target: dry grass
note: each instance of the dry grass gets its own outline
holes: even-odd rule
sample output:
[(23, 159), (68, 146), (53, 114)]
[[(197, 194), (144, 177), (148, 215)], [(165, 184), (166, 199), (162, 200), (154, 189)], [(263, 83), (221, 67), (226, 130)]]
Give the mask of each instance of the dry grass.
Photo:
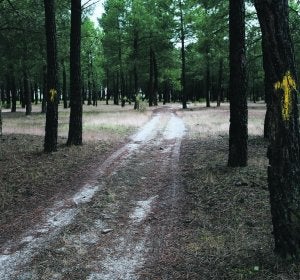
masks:
[[(83, 137), (84, 141), (89, 141), (110, 140), (115, 138), (119, 141), (145, 123), (149, 118), (152, 112), (150, 109), (142, 113), (133, 110), (133, 106), (126, 106), (122, 108), (120, 106), (110, 105), (105, 105), (103, 102), (99, 103), (98, 107), (83, 105)], [(33, 106), (33, 114), (26, 117), (24, 109), (18, 108), (16, 113), (10, 113), (9, 110), (4, 109), (2, 114), (3, 116), (3, 134), (26, 134), (44, 136), (45, 117), (46, 116), (40, 113), (40, 105), (36, 106)], [(59, 116), (58, 135), (61, 137), (67, 137), (69, 120), (69, 109), (64, 109), (59, 105)]]
[(34, 209), (47, 206), (56, 197), (63, 196), (75, 190), (86, 179), (90, 177), (93, 169), (104, 161), (108, 155), (122, 143), (126, 142), (129, 135), (148, 120), (151, 113), (150, 109), (143, 113), (134, 111), (131, 105), (124, 107), (102, 104), (98, 107), (84, 106), (83, 126), (84, 132), (84, 145), (80, 147), (66, 147), (65, 145), (68, 128), (69, 110), (59, 109), (59, 128), (58, 151), (49, 155), (43, 153), (43, 142), (45, 115), (39, 114), (40, 106), (33, 106), (33, 115), (25, 116), (25, 111), (19, 108), (15, 114), (3, 109), (3, 135), (0, 142), (0, 235), (0, 243), (10, 236), (12, 231), (17, 231), (28, 225), (28, 221), (35, 222)]
[(184, 141), (182, 147), (181, 166), (184, 184), (187, 194), (187, 202), (184, 206), (186, 212), (182, 218), (185, 224), (181, 233), (182, 249), (184, 253), (183, 263), (179, 270), (187, 271), (188, 279), (225, 279), (236, 280), (253, 279), (258, 280), (300, 279), (300, 266), (281, 262), (273, 253), (273, 246), (272, 229), (267, 182), (267, 168), (268, 162), (266, 156), (267, 143), (262, 136), (263, 128), (264, 106), (260, 105), (249, 106), (249, 159), (247, 168), (227, 168), (228, 150), (228, 132), (229, 114), (228, 107), (206, 109), (198, 108), (180, 113), (190, 129), (189, 137)]

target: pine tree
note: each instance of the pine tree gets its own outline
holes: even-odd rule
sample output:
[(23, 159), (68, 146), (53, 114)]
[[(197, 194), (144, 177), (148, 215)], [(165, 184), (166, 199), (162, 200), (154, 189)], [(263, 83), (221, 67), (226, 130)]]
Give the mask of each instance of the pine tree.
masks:
[(232, 167), (245, 166), (247, 165), (247, 152), (248, 130), (247, 126), (248, 118), (246, 88), (245, 62), (245, 5), (244, 0), (230, 0), (229, 13), (229, 29), (230, 51), (230, 83), (229, 87), (230, 101), (230, 118), (229, 141), (229, 154), (228, 165)]
[(288, 259), (300, 259), (300, 169), (299, 146), (299, 128), (297, 100), (297, 80), (295, 68), (294, 55), (291, 37), (289, 27), (289, 13), (288, 0), (255, 0), (255, 9), (256, 7), (262, 33), (262, 42), (266, 89), (269, 91), (265, 94), (269, 96), (269, 105), (272, 111), (273, 130), (269, 139), (270, 143), (268, 151), (269, 164), (268, 171), (268, 184), (270, 195), (271, 210), (275, 243), (275, 252), (282, 257)]

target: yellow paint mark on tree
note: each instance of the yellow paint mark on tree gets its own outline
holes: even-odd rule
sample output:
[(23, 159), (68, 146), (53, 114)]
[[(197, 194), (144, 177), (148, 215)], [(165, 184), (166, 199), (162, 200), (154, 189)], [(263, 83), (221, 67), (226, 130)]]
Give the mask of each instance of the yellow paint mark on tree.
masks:
[(275, 90), (282, 90), (283, 92), (282, 105), (282, 114), (283, 120), (287, 121), (290, 119), (292, 111), (292, 91), (297, 89), (296, 88), (296, 83), (290, 72), (291, 71), (287, 71), (285, 75), (283, 76), (282, 81), (277, 81), (274, 85)]
[(49, 94), (50, 92), (50, 101), (53, 102), (54, 102), (55, 98), (57, 95), (57, 91), (54, 89), (50, 89)]

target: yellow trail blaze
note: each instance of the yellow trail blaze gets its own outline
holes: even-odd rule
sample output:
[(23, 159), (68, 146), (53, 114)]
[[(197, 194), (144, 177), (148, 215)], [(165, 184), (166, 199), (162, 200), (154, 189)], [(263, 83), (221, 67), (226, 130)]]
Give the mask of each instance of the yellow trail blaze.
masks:
[(53, 102), (54, 102), (54, 100), (57, 94), (57, 91), (54, 89), (50, 89), (49, 93), (50, 91), (50, 101)]
[(291, 71), (287, 71), (285, 75), (283, 76), (282, 81), (277, 81), (274, 85), (275, 90), (281, 90), (283, 91), (282, 108), (282, 114), (283, 120), (287, 121), (290, 119), (292, 111), (292, 91), (297, 89), (296, 88), (296, 83), (290, 72)]

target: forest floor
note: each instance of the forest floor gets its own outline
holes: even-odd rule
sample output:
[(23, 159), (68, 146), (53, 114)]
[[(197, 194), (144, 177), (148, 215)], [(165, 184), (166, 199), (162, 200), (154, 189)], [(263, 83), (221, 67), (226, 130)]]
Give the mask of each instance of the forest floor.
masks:
[(273, 255), (272, 230), (266, 176), (267, 163), (266, 154), (267, 143), (262, 137), (264, 112), (264, 104), (249, 104), (249, 165), (245, 168), (227, 168), (229, 106), (204, 108), (202, 104), (190, 104), (189, 109), (183, 111), (177, 103), (140, 113), (128, 108), (101, 105), (97, 108), (85, 109), (84, 120), (84, 145), (80, 147), (66, 147), (68, 111), (60, 111), (59, 150), (49, 155), (42, 152), (43, 117), (37, 112), (25, 119), (22, 112), (14, 113), (3, 112), (4, 131), (0, 144), (0, 279), (69, 279), (108, 280), (121, 279), (231, 279), (235, 280), (242, 279), (300, 279), (300, 266), (282, 262)]

